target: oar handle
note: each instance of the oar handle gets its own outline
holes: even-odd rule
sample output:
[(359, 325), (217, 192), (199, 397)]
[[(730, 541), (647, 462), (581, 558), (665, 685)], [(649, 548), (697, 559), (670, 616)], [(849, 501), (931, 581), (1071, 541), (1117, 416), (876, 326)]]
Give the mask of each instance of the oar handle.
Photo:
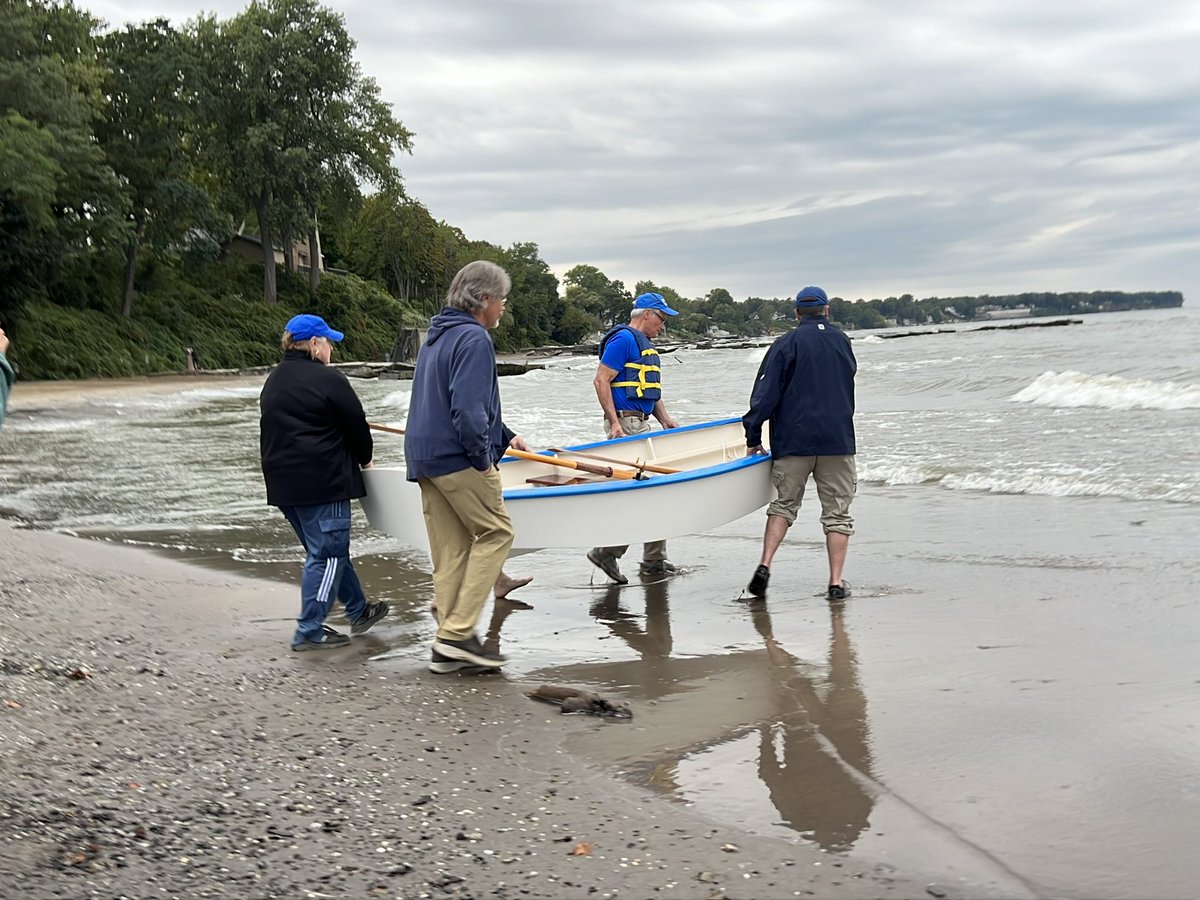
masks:
[(368, 422), (368, 427), (375, 430), (397, 434), (404, 435), (406, 430), (397, 428), (376, 423), (372, 423)]
[(585, 472), (611, 478), (630, 480), (638, 478), (636, 472), (604, 466), (597, 466), (572, 460), (566, 460), (544, 455), (508, 448), (506, 455), (534, 462), (574, 469)]
[(568, 454), (598, 461), (617, 463), (634, 467), (637, 469), (662, 474), (677, 474), (682, 470), (640, 462), (632, 462), (585, 452), (559, 448), (547, 448), (552, 452), (558, 454)]

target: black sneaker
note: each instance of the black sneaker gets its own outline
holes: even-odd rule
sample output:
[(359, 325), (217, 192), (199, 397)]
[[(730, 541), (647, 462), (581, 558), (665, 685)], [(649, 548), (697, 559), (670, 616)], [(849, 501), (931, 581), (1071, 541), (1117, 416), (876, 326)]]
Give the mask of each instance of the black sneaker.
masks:
[(499, 668), (474, 665), (464, 661), (453, 659), (433, 650), (431, 654), (431, 660), (428, 667), (429, 671), (435, 674), (448, 674), (457, 673), (463, 675), (475, 675), (500, 672)]
[(502, 667), (507, 661), (505, 657), (499, 653), (485, 649), (476, 636), (461, 640), (435, 639), (433, 650), (440, 654), (453, 660), (461, 661), (470, 665), (497, 668)]
[(642, 562), (639, 567), (639, 573), (644, 576), (672, 576), (678, 574), (680, 570), (676, 565), (666, 560), (647, 563), (648, 562)]
[(753, 576), (748, 585), (747, 589), (750, 594), (761, 599), (766, 596), (767, 588), (770, 577), (770, 571), (768, 567), (764, 565), (758, 565)]
[(608, 553), (602, 548), (594, 548), (587, 553), (587, 558), (611, 579), (618, 584), (627, 584), (629, 579), (620, 572), (616, 557)]
[(390, 609), (390, 604), (381, 601), (374, 603), (368, 603), (362, 616), (351, 625), (351, 633), (357, 635), (367, 632), (373, 624), (386, 616)]
[(350, 637), (339, 632), (324, 624), (321, 636), (317, 639), (307, 639), (299, 643), (292, 645), (292, 650), (298, 652), (302, 651), (332, 649), (349, 645), (351, 641)]
[(848, 583), (844, 582), (839, 585), (829, 585), (827, 592), (827, 600), (830, 602), (838, 602), (843, 601), (850, 596), (850, 587)]

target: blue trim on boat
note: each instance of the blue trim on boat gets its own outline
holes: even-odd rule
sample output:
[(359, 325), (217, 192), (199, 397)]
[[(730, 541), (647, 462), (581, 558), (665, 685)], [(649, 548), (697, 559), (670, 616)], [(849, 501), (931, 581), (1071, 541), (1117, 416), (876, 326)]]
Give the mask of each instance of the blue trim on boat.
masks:
[[(762, 454), (740, 458), (712, 466), (666, 475), (653, 475), (644, 480), (612, 480), (571, 485), (505, 489), (503, 493), (505, 501), (563, 496), (577, 496), (594, 493), (634, 490), (656, 486), (663, 486), (710, 478), (771, 461), (771, 456)], [(660, 435), (664, 432), (651, 432), (608, 440), (570, 446), (563, 450), (586, 451)], [(735, 417), (671, 429), (671, 433), (714, 428), (742, 421)], [(501, 459), (501, 465), (516, 461), (514, 457)], [(554, 457), (556, 454), (543, 450), (539, 455)]]

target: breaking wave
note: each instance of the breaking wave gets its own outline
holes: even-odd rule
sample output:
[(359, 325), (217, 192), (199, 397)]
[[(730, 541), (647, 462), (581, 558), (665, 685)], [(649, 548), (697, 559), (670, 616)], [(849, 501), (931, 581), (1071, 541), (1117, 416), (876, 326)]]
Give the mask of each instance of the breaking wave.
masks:
[(1200, 503), (1200, 480), (1189, 475), (1147, 478), (1125, 471), (1088, 472), (1072, 467), (950, 471), (946, 465), (935, 462), (926, 464), (910, 461), (871, 461), (859, 456), (859, 482), (896, 486), (935, 485), (946, 490), (1000, 494), (1019, 494), (1061, 497), (1117, 497), (1134, 500), (1166, 501), (1176, 503)]
[(1097, 375), (1069, 370), (1061, 373), (1050, 371), (1045, 372), (1032, 383), (1009, 399), (1016, 401), (1060, 408), (1093, 407), (1120, 410), (1143, 409), (1173, 410), (1200, 409), (1200, 386), (1173, 382), (1130, 379), (1117, 376)]

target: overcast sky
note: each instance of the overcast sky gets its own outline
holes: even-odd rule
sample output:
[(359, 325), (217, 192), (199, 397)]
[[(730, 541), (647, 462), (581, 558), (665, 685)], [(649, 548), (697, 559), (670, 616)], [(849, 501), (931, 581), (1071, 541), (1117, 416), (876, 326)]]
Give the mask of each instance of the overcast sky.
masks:
[[(695, 298), (721, 286), (735, 297), (784, 297), (813, 282), (846, 299), (1067, 290), (1180, 290), (1190, 297), (1200, 288), (1200, 5), (1193, 0), (841, 0), (573, 2), (566, 0), (331, 0), (358, 44), (357, 59), (415, 137), (413, 155), (397, 160), (409, 192), (440, 218), (494, 244), (533, 241), (559, 276), (577, 262), (594, 265), (630, 288), (645, 278)], [(164, 15), (181, 25), (202, 10), (191, 0), (76, 0), (112, 26)], [(227, 18), (247, 4), (210, 0), (203, 9)]]

